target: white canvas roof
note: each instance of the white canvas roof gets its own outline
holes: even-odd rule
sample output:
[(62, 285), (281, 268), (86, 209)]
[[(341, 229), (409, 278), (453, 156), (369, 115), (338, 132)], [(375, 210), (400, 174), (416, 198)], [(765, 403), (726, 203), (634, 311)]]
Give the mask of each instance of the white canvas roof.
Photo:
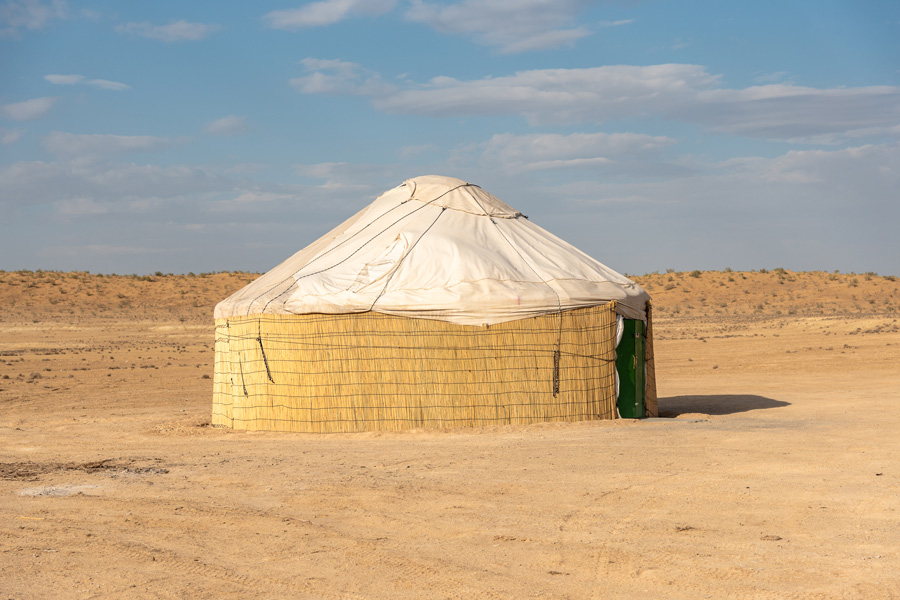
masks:
[(215, 318), (260, 314), (353, 313), (371, 311), (406, 317), (434, 319), (467, 325), (487, 325), (617, 301), (618, 312), (627, 318), (646, 319), (647, 293), (635, 283), (529, 221), (524, 215), (475, 185), (449, 177), (425, 176), (411, 179), (384, 194), (338, 227), (217, 305)]

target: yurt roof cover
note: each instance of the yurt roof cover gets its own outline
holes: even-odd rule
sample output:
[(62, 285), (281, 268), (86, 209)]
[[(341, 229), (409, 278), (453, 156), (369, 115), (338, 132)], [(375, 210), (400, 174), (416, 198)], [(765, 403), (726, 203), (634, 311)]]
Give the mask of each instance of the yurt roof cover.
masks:
[(627, 318), (646, 319), (647, 294), (640, 286), (533, 223), (515, 209), (475, 185), (450, 177), (425, 176), (414, 178), (384, 193), (360, 212), (216, 306), (215, 318), (261, 314), (340, 314), (372, 311), (405, 317), (433, 319), (468, 325), (487, 325), (617, 301), (618, 312)]

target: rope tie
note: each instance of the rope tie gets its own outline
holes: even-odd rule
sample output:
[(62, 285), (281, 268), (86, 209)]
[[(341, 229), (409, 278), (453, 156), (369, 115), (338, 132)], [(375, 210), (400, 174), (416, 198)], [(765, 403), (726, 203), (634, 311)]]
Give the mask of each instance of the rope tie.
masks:
[(267, 376), (270, 382), (275, 383), (274, 379), (272, 377), (265, 352), (261, 337), (261, 322), (258, 321), (258, 337), (256, 338), (260, 348), (262, 355), (266, 371)]
[(526, 266), (528, 266), (537, 277), (542, 282), (552, 291), (556, 298), (558, 308), (557, 313), (559, 318), (558, 323), (557, 338), (554, 353), (553, 392), (554, 399), (559, 393), (559, 369), (562, 329), (563, 325), (563, 317), (561, 305), (561, 300), (559, 295), (550, 283), (542, 278), (536, 270), (524, 257), (503, 232), (498, 223), (491, 217), (489, 217), (491, 222), (503, 238), (516, 253)]
[(242, 386), (244, 395), (248, 397), (248, 392), (244, 379), (244, 375), (242, 365), (242, 361), (240, 358), (240, 354), (238, 359)]
[(553, 384), (553, 394), (555, 398), (558, 395), (559, 391), (559, 374), (560, 356), (560, 352), (558, 349), (554, 351), (554, 361)]

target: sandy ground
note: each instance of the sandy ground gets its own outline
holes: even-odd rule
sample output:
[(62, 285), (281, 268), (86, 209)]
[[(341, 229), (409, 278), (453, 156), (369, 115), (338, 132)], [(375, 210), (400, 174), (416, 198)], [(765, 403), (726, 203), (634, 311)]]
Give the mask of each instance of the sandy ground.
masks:
[[(839, 288), (824, 275), (789, 274), (784, 284), (773, 274), (681, 274), (676, 279), (695, 294), (677, 297), (665, 274), (658, 276), (656, 333), (661, 419), (381, 434), (321, 435), (236, 432), (209, 427), (213, 326), (205, 320), (210, 303), (249, 277), (224, 275), (167, 280), (159, 298), (142, 288), (155, 282), (70, 276), (56, 286), (34, 276), (0, 277), (0, 296), (7, 310), (0, 324), (0, 599), (12, 598), (842, 598), (900, 598), (900, 337), (896, 282), (875, 277)], [(110, 299), (104, 312), (94, 309), (95, 295)], [(705, 292), (708, 317), (694, 295)], [(814, 288), (826, 286), (818, 309)], [(801, 291), (783, 287), (808, 280)], [(749, 278), (754, 299), (742, 292)], [(784, 301), (808, 292), (813, 298)]]

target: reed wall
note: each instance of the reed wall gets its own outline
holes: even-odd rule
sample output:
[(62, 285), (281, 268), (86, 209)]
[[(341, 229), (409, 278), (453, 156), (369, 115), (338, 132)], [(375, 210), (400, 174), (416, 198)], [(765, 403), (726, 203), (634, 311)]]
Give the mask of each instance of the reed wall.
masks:
[(373, 312), (344, 315), (260, 315), (216, 320), (214, 397), (212, 423), (237, 429), (312, 432), (347, 432), (492, 425), (615, 418), (615, 302), (604, 305), (483, 327), (463, 326), (439, 321), (389, 316)]

